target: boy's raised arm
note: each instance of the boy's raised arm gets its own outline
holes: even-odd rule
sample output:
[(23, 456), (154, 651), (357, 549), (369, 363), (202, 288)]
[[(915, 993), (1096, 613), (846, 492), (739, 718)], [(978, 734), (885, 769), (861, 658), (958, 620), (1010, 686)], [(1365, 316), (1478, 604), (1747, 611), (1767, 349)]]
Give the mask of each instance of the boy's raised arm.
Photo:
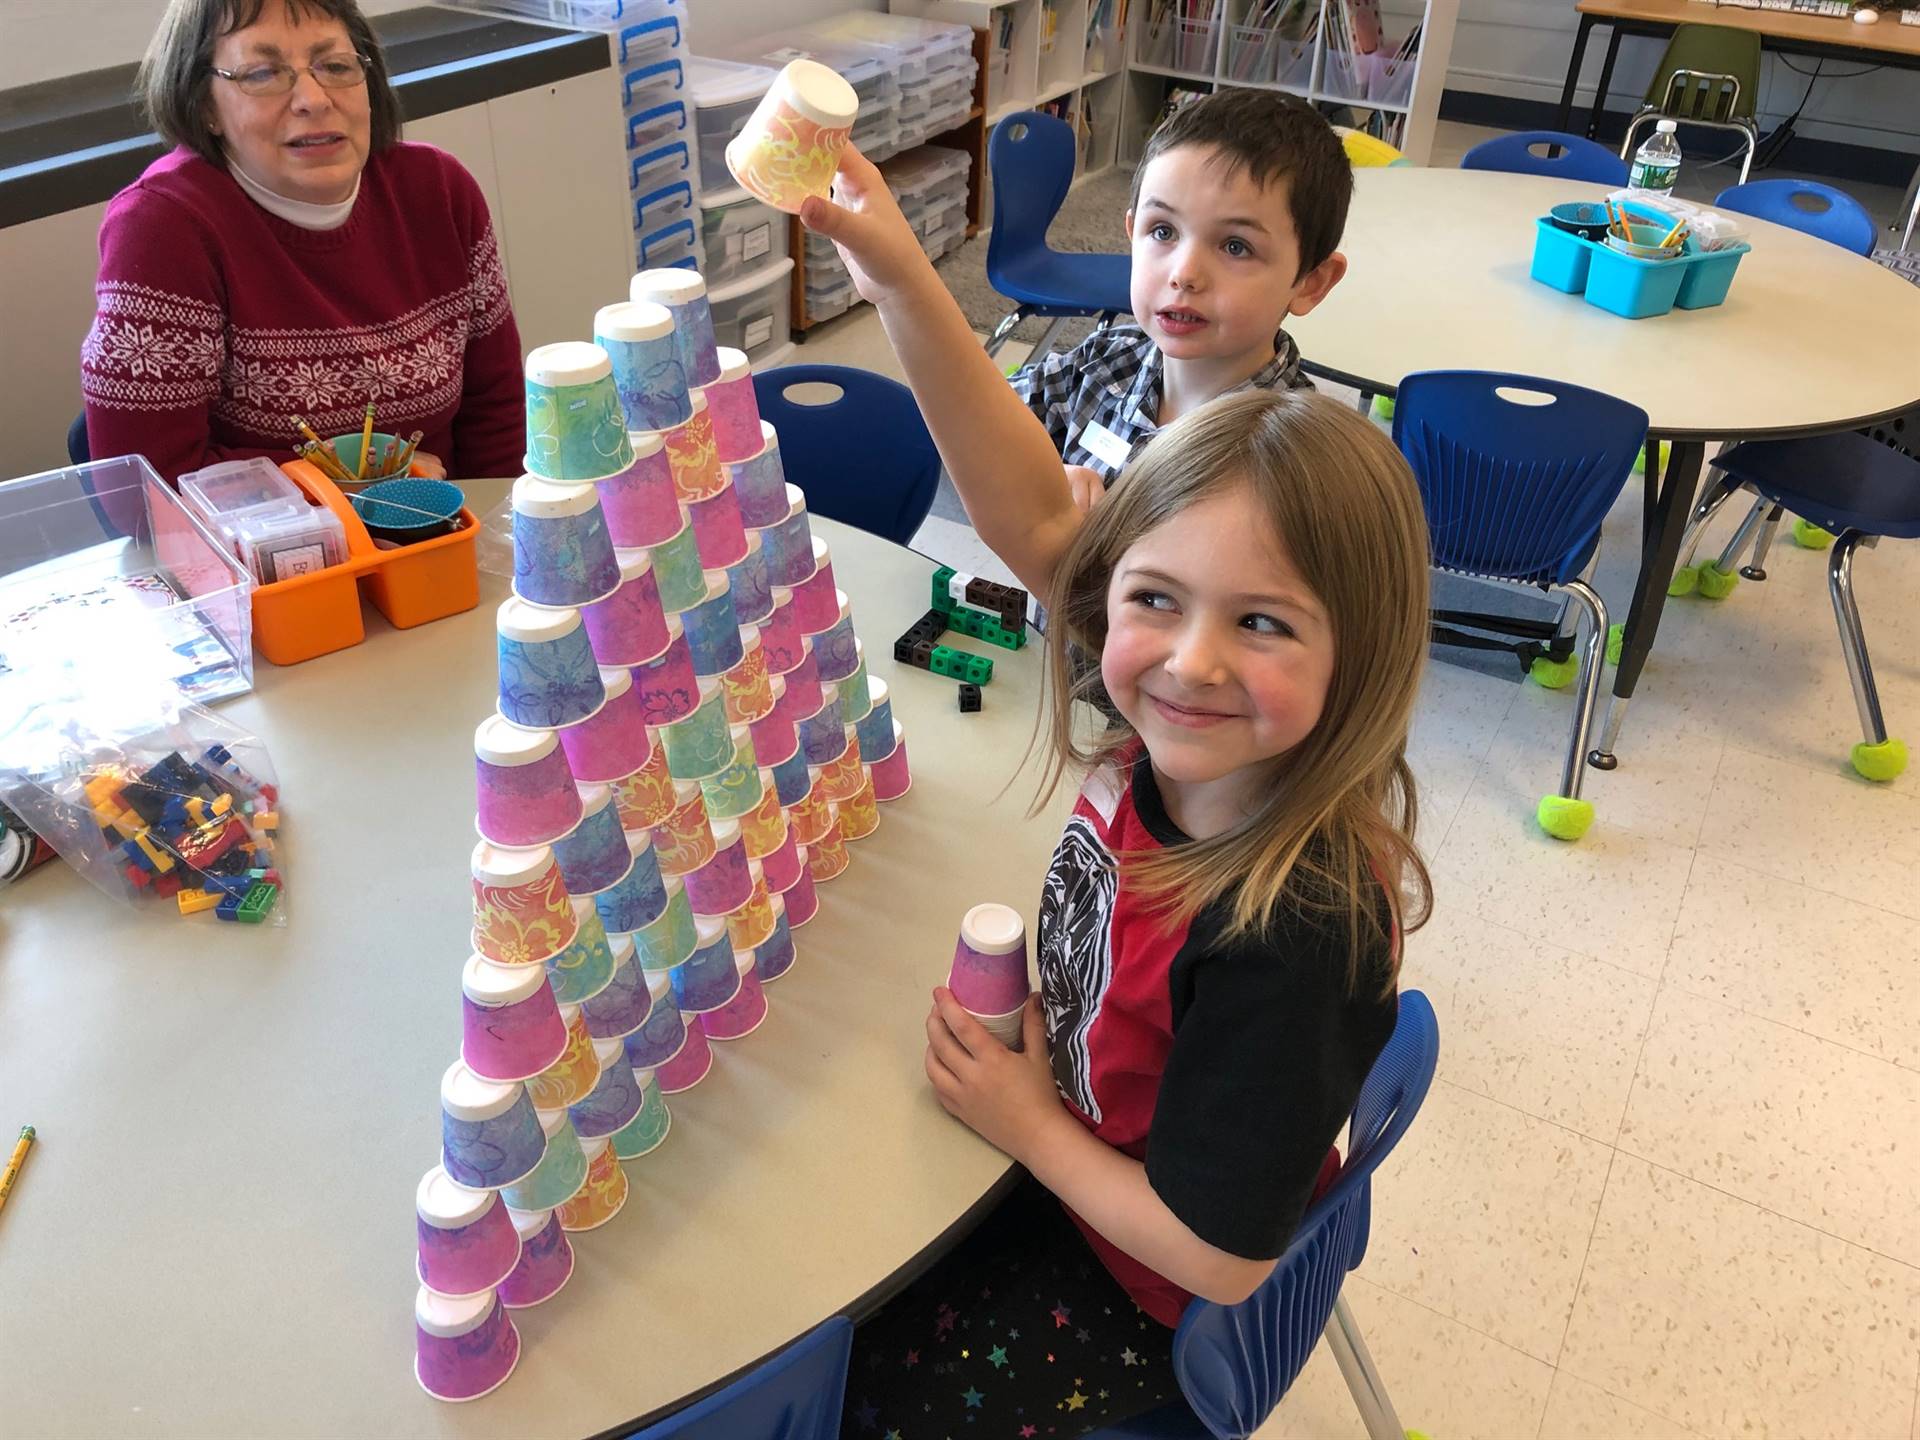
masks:
[(835, 241), (862, 296), (874, 303), (954, 484), (980, 537), (1036, 597), (1048, 597), (1054, 570), (1084, 516), (1073, 498), (1062, 462), (1043, 425), (1020, 401), (984, 349), (922, 251), (875, 166), (850, 147), (844, 152), (835, 187), (836, 203), (810, 198), (800, 213), (806, 227)]

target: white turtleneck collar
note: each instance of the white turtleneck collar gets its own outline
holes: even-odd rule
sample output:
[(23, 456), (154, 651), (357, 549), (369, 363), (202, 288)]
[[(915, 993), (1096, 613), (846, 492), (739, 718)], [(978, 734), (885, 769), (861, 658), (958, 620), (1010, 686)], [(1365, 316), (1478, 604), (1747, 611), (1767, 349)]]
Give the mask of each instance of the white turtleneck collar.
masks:
[(361, 184), (357, 177), (353, 192), (344, 201), (333, 204), (319, 204), (292, 199), (269, 189), (244, 171), (229, 154), (227, 161), (229, 171), (247, 194), (268, 212), (298, 227), (313, 231), (330, 231), (338, 228), (349, 219)]

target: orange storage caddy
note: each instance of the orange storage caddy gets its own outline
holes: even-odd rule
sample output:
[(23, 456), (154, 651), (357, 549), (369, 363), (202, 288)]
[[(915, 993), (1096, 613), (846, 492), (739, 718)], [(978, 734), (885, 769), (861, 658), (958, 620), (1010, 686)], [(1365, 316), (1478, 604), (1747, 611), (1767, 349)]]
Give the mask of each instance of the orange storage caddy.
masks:
[(376, 608), (396, 628), (410, 628), (473, 608), (478, 602), (476, 542), (480, 524), (469, 506), (459, 510), (457, 530), (392, 550), (378, 549), (343, 492), (309, 462), (295, 459), (280, 468), (314, 501), (332, 511), (343, 524), (348, 554), (343, 564), (253, 588), (253, 644), (274, 665), (291, 665), (360, 643), (365, 635), (359, 592), (363, 585)]

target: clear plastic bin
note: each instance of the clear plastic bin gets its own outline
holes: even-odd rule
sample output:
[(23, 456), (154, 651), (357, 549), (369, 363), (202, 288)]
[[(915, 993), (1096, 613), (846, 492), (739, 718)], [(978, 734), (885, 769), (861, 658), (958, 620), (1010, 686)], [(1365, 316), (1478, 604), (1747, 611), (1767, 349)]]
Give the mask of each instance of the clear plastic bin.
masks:
[(709, 287), (708, 297), (717, 343), (743, 351), (753, 363), (787, 343), (791, 326), (791, 273), (794, 261), (790, 257), (723, 287)]
[(534, 22), (571, 29), (590, 30), (615, 30), (642, 20), (668, 14), (684, 14), (684, 5), (678, 0), (439, 0), (448, 8), (496, 16), (503, 13), (521, 15)]
[(685, 68), (678, 59), (666, 59), (625, 72), (621, 76), (623, 115), (629, 118), (647, 114), (673, 101), (683, 100), (686, 87)]
[(725, 147), (741, 131), (762, 97), (771, 87), (778, 72), (768, 67), (696, 56), (688, 64), (688, 80), (693, 103), (702, 191), (722, 191), (736, 187), (725, 162)]
[(694, 197), (691, 181), (687, 179), (671, 182), (634, 198), (634, 234), (647, 235), (665, 231), (682, 222), (687, 222), (690, 228), (694, 228)]
[(623, 72), (674, 57), (683, 40), (682, 19), (677, 13), (664, 13), (626, 26), (617, 32), (615, 39), (617, 62)]
[(251, 576), (140, 456), (129, 456), (59, 469), (0, 483), (0, 693), (38, 667), (88, 647), (125, 657), (124, 674), (168, 679), (188, 698), (205, 702), (246, 692), (253, 687)]
[(1275, 53), (1282, 42), (1279, 32), (1270, 28), (1245, 25), (1231, 25), (1228, 30), (1225, 74), (1229, 80), (1254, 84), (1271, 83), (1274, 78), (1276, 67)]
[(629, 192), (632, 197), (650, 196), (683, 180), (690, 186), (695, 178), (691, 152), (685, 141), (675, 141), (645, 153), (629, 154)]
[[(725, 203), (703, 202), (701, 217), (701, 247), (705, 261), (704, 274), (710, 288), (725, 285), (762, 269), (789, 255), (790, 217), (742, 191), (735, 191)], [(831, 241), (826, 241), (828, 252), (832, 253)]]
[(1122, 68), (1124, 61), (1124, 36), (1116, 27), (1110, 23), (1098, 28), (1088, 36), (1084, 60), (1086, 73), (1096, 75), (1116, 73)]
[(923, 245), (930, 259), (937, 260), (960, 246), (966, 240), (967, 219), (963, 205), (951, 211), (946, 225), (925, 238)]
[(692, 145), (697, 138), (689, 131), (688, 107), (682, 102), (675, 99), (627, 117), (627, 148), (629, 152), (647, 152), (676, 140)]
[(833, 318), (847, 311), (858, 298), (850, 276), (843, 271), (838, 277), (816, 277), (810, 274), (805, 292), (806, 317), (811, 323)]
[(1215, 19), (1181, 20), (1168, 18), (1143, 34), (1140, 44), (1140, 64), (1208, 78), (1213, 74), (1219, 39), (1220, 23)]
[(271, 461), (261, 456), (243, 460), (223, 462), (179, 476), (180, 500), (217, 536), (231, 542), (236, 524), (242, 517), (309, 509), (304, 493)]
[(963, 188), (971, 165), (971, 157), (964, 151), (945, 147), (923, 146), (893, 157), (881, 168), (889, 189), (901, 202), (924, 200), (944, 184), (950, 184), (957, 179)]
[(879, 104), (897, 100), (899, 92), (895, 57), (888, 48), (841, 37), (805, 25), (753, 37), (726, 49), (728, 57), (777, 71), (795, 59), (809, 58), (834, 70), (854, 88), (862, 113)]
[(942, 136), (966, 123), (972, 111), (970, 96), (949, 109), (934, 112), (925, 123), (924, 137), (929, 140)]
[(893, 74), (902, 88), (925, 79), (927, 75), (971, 59), (972, 33), (968, 26), (872, 11), (851, 11), (812, 22), (805, 28), (820, 35), (873, 45), (889, 52)]
[(685, 217), (657, 230), (647, 231), (636, 230), (635, 260), (637, 269), (662, 268), (677, 266), (702, 269), (703, 263), (697, 228), (693, 219)]

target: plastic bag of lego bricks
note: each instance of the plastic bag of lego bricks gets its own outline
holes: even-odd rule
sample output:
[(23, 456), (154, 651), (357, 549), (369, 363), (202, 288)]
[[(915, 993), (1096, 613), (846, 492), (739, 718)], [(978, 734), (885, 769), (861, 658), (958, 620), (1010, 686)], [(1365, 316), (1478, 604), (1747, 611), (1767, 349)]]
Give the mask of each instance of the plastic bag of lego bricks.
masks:
[(65, 678), (8, 719), (0, 710), (0, 801), (96, 888), (110, 896), (176, 920), (285, 925), (284, 878), (278, 855), (280, 795), (270, 756), (260, 739), (203, 707), (180, 700), (175, 691), (80, 682), (80, 671), (67, 670)]

